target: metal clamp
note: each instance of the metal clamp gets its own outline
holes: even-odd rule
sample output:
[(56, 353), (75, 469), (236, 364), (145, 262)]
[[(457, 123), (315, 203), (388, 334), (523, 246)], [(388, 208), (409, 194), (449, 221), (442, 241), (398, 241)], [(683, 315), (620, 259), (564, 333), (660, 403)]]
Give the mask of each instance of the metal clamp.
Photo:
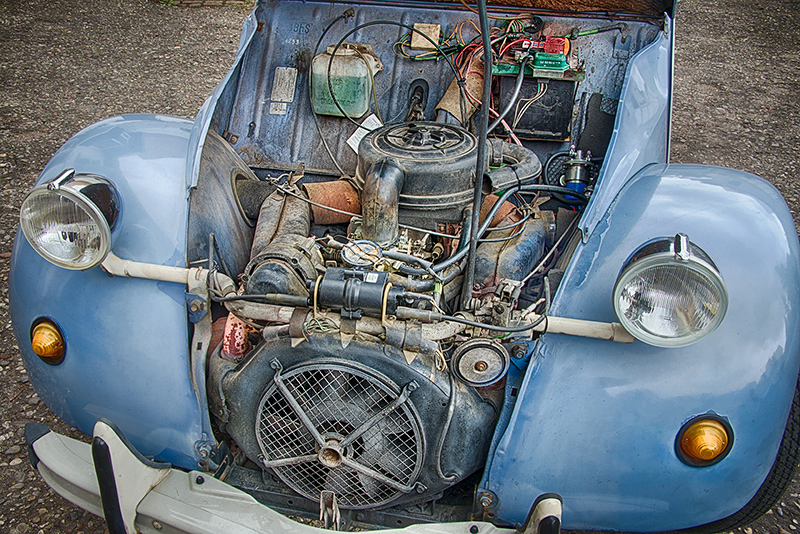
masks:
[(320, 494), (320, 519), (323, 523), (323, 527), (330, 530), (339, 531), (341, 528), (341, 516), (337, 501), (336, 495), (333, 491), (327, 490), (323, 490)]

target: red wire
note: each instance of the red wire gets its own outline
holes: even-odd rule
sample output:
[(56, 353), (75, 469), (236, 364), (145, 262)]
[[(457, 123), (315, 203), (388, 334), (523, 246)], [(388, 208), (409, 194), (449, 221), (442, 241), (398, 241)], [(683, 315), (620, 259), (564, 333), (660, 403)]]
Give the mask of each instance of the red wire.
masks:
[(508, 50), (517, 44), (520, 44), (526, 42), (530, 42), (530, 39), (526, 39), (522, 38), (524, 39), (518, 39), (513, 41), (509, 43), (501, 50), (499, 55), (502, 57)]

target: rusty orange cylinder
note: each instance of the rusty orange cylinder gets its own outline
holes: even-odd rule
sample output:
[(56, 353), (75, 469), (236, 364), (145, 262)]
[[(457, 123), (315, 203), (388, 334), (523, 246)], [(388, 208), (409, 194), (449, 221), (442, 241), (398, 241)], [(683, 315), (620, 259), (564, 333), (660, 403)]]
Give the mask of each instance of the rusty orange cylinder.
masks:
[[(335, 180), (337, 181), (308, 183), (302, 184), (310, 200), (318, 204), (356, 215), (361, 214), (361, 205), (358, 192), (351, 183), (345, 180)], [(351, 216), (323, 208), (312, 204), (311, 207), (314, 224), (324, 225), (349, 223)]]

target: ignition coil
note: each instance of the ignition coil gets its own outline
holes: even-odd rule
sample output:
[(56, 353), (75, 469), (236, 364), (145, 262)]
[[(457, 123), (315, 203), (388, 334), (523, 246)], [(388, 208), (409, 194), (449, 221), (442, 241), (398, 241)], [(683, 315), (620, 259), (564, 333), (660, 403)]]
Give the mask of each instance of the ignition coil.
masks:
[(384, 315), (394, 315), (397, 308), (397, 302), (404, 292), (404, 288), (392, 286), (388, 281), (388, 273), (373, 271), (329, 267), (320, 281), (312, 283), (311, 289), (315, 297), (317, 306), (326, 308), (339, 309), (342, 317), (346, 319), (360, 319), (363, 314), (380, 317)]

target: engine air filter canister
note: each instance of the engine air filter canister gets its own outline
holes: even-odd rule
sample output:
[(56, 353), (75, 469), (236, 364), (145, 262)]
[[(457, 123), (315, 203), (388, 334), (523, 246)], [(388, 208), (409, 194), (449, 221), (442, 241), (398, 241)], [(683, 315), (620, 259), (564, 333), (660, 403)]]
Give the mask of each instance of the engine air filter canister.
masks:
[(457, 222), (461, 220), (461, 210), (471, 204), (473, 182), (477, 153), (477, 141), (474, 135), (457, 126), (431, 122), (409, 122), (390, 125), (374, 130), (364, 137), (359, 146), (359, 155), (355, 181), (362, 188), (370, 168), (379, 161), (389, 160), (403, 171), (404, 175), (402, 190), (399, 196), (400, 215), (423, 211), (440, 221)]

